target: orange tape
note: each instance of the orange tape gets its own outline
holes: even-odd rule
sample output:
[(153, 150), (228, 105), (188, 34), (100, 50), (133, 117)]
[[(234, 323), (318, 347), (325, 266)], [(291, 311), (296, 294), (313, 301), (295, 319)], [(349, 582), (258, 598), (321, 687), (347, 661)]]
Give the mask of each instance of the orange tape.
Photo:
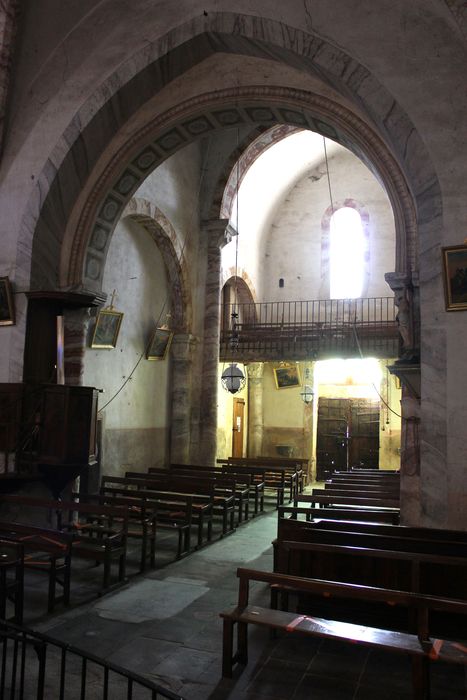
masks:
[(451, 645), (453, 646), (457, 649), (465, 653), (467, 653), (467, 647), (459, 643), (455, 642)]
[(285, 628), (287, 632), (293, 631), (294, 628), (298, 625), (304, 620), (307, 619), (306, 616), (302, 615), (297, 617), (288, 624)]
[(438, 659), (439, 656), (439, 652), (444, 642), (444, 640), (439, 639), (435, 639), (433, 642), (432, 647), (428, 655), (430, 659), (434, 660)]

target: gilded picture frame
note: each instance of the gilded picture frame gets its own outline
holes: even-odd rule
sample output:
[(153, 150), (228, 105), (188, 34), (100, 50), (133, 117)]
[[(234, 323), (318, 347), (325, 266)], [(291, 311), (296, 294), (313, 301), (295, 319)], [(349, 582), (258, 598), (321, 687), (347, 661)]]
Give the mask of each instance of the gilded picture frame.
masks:
[(272, 368), (273, 369), (276, 386), (277, 389), (292, 388), (301, 386), (301, 380), (299, 366), (295, 364), (281, 366)]
[(11, 284), (8, 277), (0, 277), (0, 326), (13, 325), (15, 324), (15, 311)]
[(99, 349), (112, 349), (116, 347), (122, 321), (124, 314), (111, 309), (104, 309), (99, 311), (97, 316), (90, 348)]
[(147, 348), (146, 359), (152, 361), (158, 361), (163, 360), (166, 358), (169, 351), (173, 336), (173, 332), (171, 330), (163, 328), (156, 328), (153, 333)]
[(447, 311), (467, 310), (467, 245), (457, 245), (442, 248), (443, 264), (443, 274), (445, 297), (445, 305)]

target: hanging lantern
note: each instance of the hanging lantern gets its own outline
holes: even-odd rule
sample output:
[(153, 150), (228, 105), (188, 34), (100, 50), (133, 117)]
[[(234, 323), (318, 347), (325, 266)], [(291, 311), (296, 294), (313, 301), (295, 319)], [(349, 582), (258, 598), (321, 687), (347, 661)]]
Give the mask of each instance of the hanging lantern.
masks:
[(300, 393), (302, 399), (305, 404), (310, 404), (313, 400), (314, 393), (313, 389), (311, 385), (306, 383), (307, 380), (310, 380), (310, 371), (307, 366), (305, 369), (305, 382)]
[(309, 384), (304, 384), (300, 393), (300, 395), (302, 399), (305, 404), (309, 404), (313, 401), (314, 393), (313, 389), (312, 388)]
[(223, 372), (221, 376), (222, 385), (224, 389), (232, 394), (234, 394), (244, 388), (246, 381), (245, 377), (241, 369), (237, 365), (236, 363), (231, 363)]

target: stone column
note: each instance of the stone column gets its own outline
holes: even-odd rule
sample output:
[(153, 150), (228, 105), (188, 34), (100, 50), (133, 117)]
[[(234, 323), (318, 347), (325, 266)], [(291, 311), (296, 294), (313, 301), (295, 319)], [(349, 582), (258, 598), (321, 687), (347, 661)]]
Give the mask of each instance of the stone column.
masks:
[(263, 435), (263, 427), (264, 423), (263, 418), (263, 375), (264, 365), (260, 362), (247, 364), (246, 368), (248, 379), (248, 425), (247, 448), (247, 453), (250, 458), (262, 455)]
[(189, 463), (191, 459), (191, 422), (193, 367), (193, 351), (197, 341), (195, 337), (189, 334), (176, 334), (172, 340), (171, 349), (171, 394), (172, 398), (171, 413), (170, 453), (169, 458), (171, 463)]
[(205, 303), (203, 357), (201, 384), (200, 411), (200, 435), (199, 460), (201, 464), (211, 465), (215, 464), (217, 446), (217, 418), (219, 349), (220, 339), (221, 268), (221, 248), (231, 240), (231, 231), (227, 232), (228, 223), (227, 219), (204, 221), (202, 228), (203, 235), (207, 236), (207, 265), (205, 289)]

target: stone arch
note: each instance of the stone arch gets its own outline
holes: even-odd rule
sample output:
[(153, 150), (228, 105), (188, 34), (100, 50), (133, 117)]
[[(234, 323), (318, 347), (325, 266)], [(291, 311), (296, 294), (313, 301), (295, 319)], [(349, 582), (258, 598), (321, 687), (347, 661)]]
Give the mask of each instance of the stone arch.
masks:
[(406, 272), (416, 268), (416, 221), (414, 204), (404, 175), (393, 155), (374, 130), (349, 110), (327, 98), (304, 91), (286, 88), (267, 88), (247, 87), (210, 93), (188, 100), (155, 119), (147, 125), (115, 154), (101, 174), (96, 179), (86, 202), (81, 206), (69, 262), (67, 282), (92, 288), (99, 287), (102, 276), (102, 265), (114, 227), (128, 199), (151, 170), (173, 153), (197, 138), (204, 137), (210, 132), (238, 122), (256, 124), (295, 123), (333, 139), (358, 155), (383, 183), (393, 208), (396, 226), (396, 270)]
[(230, 313), (234, 308), (239, 315), (237, 320), (241, 323), (255, 320), (257, 315), (256, 310), (257, 297), (251, 280), (246, 272), (243, 268), (230, 268), (222, 272), (222, 313), (221, 326), (225, 331), (231, 327), (231, 318)]
[[(216, 189), (217, 196), (213, 197), (213, 206), (217, 207), (220, 200), (220, 218), (231, 218), (233, 202), (236, 194), (246, 174), (257, 158), (267, 150), (291, 134), (302, 131), (298, 128), (287, 124), (277, 124), (251, 140), (248, 146), (241, 152), (232, 154), (227, 163), (223, 175), (218, 181)], [(213, 212), (212, 219), (218, 214)]]
[(369, 248), (370, 232), (370, 218), (368, 210), (363, 204), (352, 198), (347, 198), (343, 200), (334, 202), (333, 205), (327, 208), (321, 220), (321, 291), (326, 299), (329, 295), (330, 259), (330, 223), (333, 215), (339, 208), (348, 207), (355, 209), (360, 215), (366, 245), (364, 281), (363, 286), (362, 297), (367, 296), (370, 270), (370, 258), (371, 252)]
[(168, 219), (154, 203), (142, 198), (132, 197), (122, 213), (122, 217), (129, 217), (141, 225), (149, 234), (156, 244), (163, 259), (170, 283), (171, 293), (172, 326), (180, 333), (188, 332), (191, 327), (192, 319), (192, 305), (189, 290), (188, 278), (183, 248), (177, 233)]
[[(58, 286), (58, 258), (62, 248), (61, 286), (70, 288), (87, 284), (96, 289), (100, 283), (99, 270), (113, 223), (138, 185), (138, 177), (145, 177), (161, 160), (196, 136), (206, 136), (217, 123), (194, 113), (194, 107), (206, 104), (206, 95), (194, 98), (190, 110), (186, 103), (164, 114), (165, 125), (160, 119), (145, 125), (114, 157), (107, 160), (99, 178), (89, 177), (108, 143), (133, 113), (162, 87), (196, 60), (200, 61), (217, 51), (270, 58), (273, 50), (275, 59), (291, 65), (301, 59), (304, 69), (318, 76), (329, 86), (352, 100), (376, 128), (369, 127), (352, 112), (320, 96), (307, 100), (299, 91), (254, 87), (249, 90), (221, 90), (216, 93), (221, 126), (233, 126), (236, 118), (228, 103), (238, 106), (239, 100), (251, 102), (242, 106), (242, 117), (254, 117), (265, 125), (271, 125), (271, 104), (278, 120), (302, 128), (312, 128), (338, 140), (375, 166), (395, 207), (398, 235), (396, 271), (403, 272), (417, 269), (416, 207), (422, 207), (424, 223), (439, 220), (440, 189), (426, 149), (413, 124), (387, 90), (362, 66), (339, 49), (317, 36), (270, 19), (227, 13), (210, 13), (191, 19), (155, 42), (137, 58), (133, 57), (109, 78), (78, 113), (61, 139), (38, 180), (37, 188), (24, 215), (19, 248), (30, 250), (32, 230), (34, 234), (32, 278), (34, 286)], [(78, 206), (78, 199), (87, 181), (95, 193)], [(119, 103), (132, 106), (124, 110), (115, 109), (117, 90)], [(77, 175), (77, 164), (82, 162), (85, 153), (85, 171)], [(83, 280), (82, 264), (89, 265)], [(102, 126), (112, 123), (112, 132)], [(62, 239), (68, 223), (68, 237)], [(96, 152), (87, 148), (92, 141)], [(151, 144), (150, 132), (157, 135)], [(177, 115), (183, 120), (175, 125)], [(138, 149), (138, 142), (148, 147)]]

